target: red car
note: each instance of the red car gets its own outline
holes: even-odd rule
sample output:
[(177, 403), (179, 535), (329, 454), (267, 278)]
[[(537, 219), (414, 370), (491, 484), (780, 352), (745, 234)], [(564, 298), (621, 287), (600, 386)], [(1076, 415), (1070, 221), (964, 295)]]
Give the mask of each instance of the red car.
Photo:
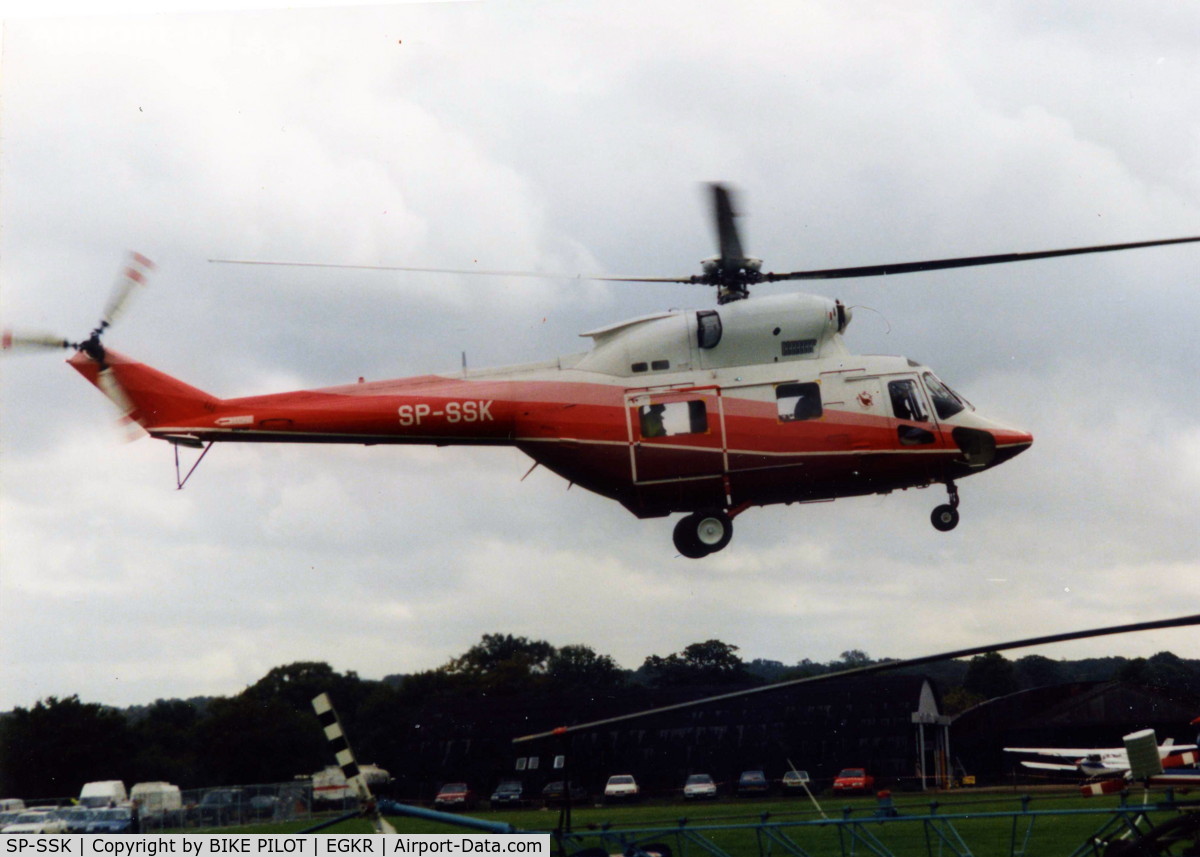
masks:
[(476, 806), (476, 795), (465, 783), (457, 782), (444, 784), (434, 800), (434, 809), (446, 811), (472, 811)]
[(854, 793), (868, 794), (874, 791), (874, 779), (862, 768), (847, 768), (842, 770), (834, 780), (833, 785), (834, 795)]

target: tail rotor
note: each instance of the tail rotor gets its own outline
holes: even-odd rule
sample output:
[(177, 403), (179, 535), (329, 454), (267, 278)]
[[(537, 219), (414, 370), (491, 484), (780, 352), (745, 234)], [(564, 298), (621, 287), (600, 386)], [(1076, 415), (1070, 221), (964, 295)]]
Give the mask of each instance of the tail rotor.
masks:
[(92, 330), (87, 339), (77, 342), (53, 333), (41, 331), (17, 331), (6, 329), (0, 332), (0, 351), (16, 353), (67, 349), (82, 352), (99, 366), (97, 385), (121, 413), (120, 423), (131, 440), (144, 434), (136, 419), (136, 407), (107, 362), (107, 354), (101, 340), (104, 333), (126, 309), (132, 297), (147, 284), (149, 274), (156, 268), (153, 262), (140, 253), (131, 251), (105, 306), (98, 326)]

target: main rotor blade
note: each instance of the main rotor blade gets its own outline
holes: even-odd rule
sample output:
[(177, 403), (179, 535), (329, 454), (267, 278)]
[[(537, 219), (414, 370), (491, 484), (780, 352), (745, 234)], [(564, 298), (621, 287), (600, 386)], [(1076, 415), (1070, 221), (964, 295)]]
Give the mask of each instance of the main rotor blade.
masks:
[(1034, 252), (1001, 254), (899, 263), (804, 271), (785, 273), (764, 273), (761, 280), (767, 282), (880, 276), (945, 269), (989, 265), (1075, 255), (1116, 251), (1194, 242), (1200, 241), (1200, 236), (1181, 238), (1072, 248)]
[(710, 186), (712, 190), (714, 213), (717, 226), (719, 249), (723, 268), (735, 268), (741, 265), (744, 255), (735, 223), (736, 214), (733, 209), (730, 191), (723, 185), (715, 183)]
[(275, 260), (213, 259), (209, 259), (209, 263), (222, 264), (317, 268), (353, 270), (386, 271), (467, 275), (522, 277), (549, 279), (625, 282), (682, 283), (701, 283), (700, 278), (695, 276), (679, 277), (653, 277), (592, 275), (580, 273), (567, 273), (470, 269), (454, 269), (398, 266), (347, 264)]

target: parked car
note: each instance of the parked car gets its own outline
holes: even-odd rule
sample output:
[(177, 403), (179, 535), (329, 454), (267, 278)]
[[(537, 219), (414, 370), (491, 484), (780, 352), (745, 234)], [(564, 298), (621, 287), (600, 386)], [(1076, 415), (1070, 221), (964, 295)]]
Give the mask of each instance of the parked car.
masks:
[(0, 831), (4, 830), (6, 826), (15, 822), (17, 817), (22, 813), (22, 810), (14, 810), (12, 811), (0, 811)]
[(99, 834), (139, 833), (132, 808), (128, 806), (112, 808), (93, 809), (91, 818), (86, 828), (86, 833)]
[(606, 802), (632, 801), (638, 799), (640, 795), (639, 787), (633, 775), (626, 774), (610, 775), (604, 790), (604, 798)]
[(242, 788), (220, 788), (207, 791), (196, 808), (196, 817), (199, 825), (209, 827), (245, 823), (249, 814), (249, 798)]
[[(561, 806), (567, 797), (564, 781), (552, 781), (543, 788), (542, 793), (543, 802), (546, 807)], [(571, 783), (569, 796), (572, 804), (581, 804), (587, 801), (588, 795), (584, 787), (575, 783)]]
[(17, 798), (2, 798), (0, 801), (0, 813), (17, 812), (23, 811), (26, 808), (23, 799)]
[(474, 810), (476, 803), (476, 794), (463, 782), (455, 782), (442, 785), (434, 801), (434, 809), (446, 811), (465, 811)]
[(785, 793), (803, 792), (811, 781), (807, 771), (788, 770), (784, 775), (782, 779), (782, 788)]
[(66, 822), (55, 812), (51, 810), (35, 810), (24, 811), (18, 815), (15, 821), (5, 826), (3, 830), (4, 834), (55, 834), (68, 832)]
[(694, 774), (687, 777), (683, 790), (684, 800), (714, 799), (717, 797), (717, 785), (709, 774)]
[(868, 794), (874, 791), (874, 778), (862, 768), (844, 768), (833, 781), (833, 791), (835, 795), (855, 793)]
[(530, 802), (525, 798), (523, 783), (519, 780), (504, 780), (499, 783), (490, 798), (489, 804), (492, 810), (527, 806)]
[(97, 810), (76, 806), (63, 809), (59, 814), (66, 824), (66, 833), (85, 833)]
[(746, 770), (740, 775), (737, 786), (737, 795), (742, 796), (760, 796), (768, 794), (770, 789), (769, 782), (762, 770)]

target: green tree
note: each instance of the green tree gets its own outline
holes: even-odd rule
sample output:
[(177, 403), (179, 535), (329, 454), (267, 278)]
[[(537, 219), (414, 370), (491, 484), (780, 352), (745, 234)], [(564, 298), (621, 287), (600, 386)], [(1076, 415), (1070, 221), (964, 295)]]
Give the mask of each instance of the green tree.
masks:
[(82, 703), (76, 695), (62, 699), (52, 696), (28, 709), (17, 707), (6, 719), (0, 751), (0, 764), (5, 792), (31, 798), (51, 798), (77, 795), (82, 783), (99, 779), (129, 778), (133, 770), (134, 744), (126, 719), (119, 711), (96, 703)]
[(585, 645), (567, 645), (557, 649), (549, 659), (547, 665), (547, 674), (550, 681), (555, 687), (566, 688), (590, 687), (607, 688), (619, 686), (625, 683), (625, 673), (610, 656), (597, 654), (593, 649)]
[(736, 653), (739, 647), (714, 639), (703, 642), (691, 644), (680, 652), (664, 657), (652, 655), (645, 659), (640, 671), (649, 684), (660, 687), (693, 684), (727, 684), (748, 682), (751, 678), (742, 659)]
[(179, 785), (183, 788), (192, 788), (204, 785), (195, 778), (198, 759), (196, 748), (196, 728), (202, 716), (196, 706), (183, 700), (163, 700), (159, 699), (130, 724), (136, 748), (136, 781), (168, 781)]
[(968, 665), (968, 670), (963, 682), (964, 690), (988, 699), (1006, 695), (1014, 692), (1019, 689), (1014, 664), (998, 652), (989, 652), (972, 658)]
[(327, 662), (296, 662), (274, 668), (244, 692), (261, 700), (280, 702), (299, 714), (313, 715), (312, 700), (321, 693), (329, 694), (343, 722), (354, 722), (360, 702), (370, 691), (371, 682), (364, 682), (353, 671), (342, 674), (335, 671)]
[(1015, 673), (1019, 686), (1024, 689), (1060, 684), (1064, 682), (1064, 672), (1060, 663), (1044, 656), (1038, 655), (1029, 655), (1015, 660)]
[(548, 642), (503, 634), (485, 634), (480, 641), (461, 656), (454, 659), (442, 669), (449, 675), (462, 677), (476, 688), (487, 691), (514, 692), (542, 684), (556, 649)]
[(309, 774), (332, 763), (331, 753), (314, 714), (298, 712), (282, 700), (246, 691), (235, 697), (214, 700), (196, 730), (197, 747), (200, 753), (199, 765), (202, 781), (210, 785), (258, 784), (291, 780), (295, 775)]

